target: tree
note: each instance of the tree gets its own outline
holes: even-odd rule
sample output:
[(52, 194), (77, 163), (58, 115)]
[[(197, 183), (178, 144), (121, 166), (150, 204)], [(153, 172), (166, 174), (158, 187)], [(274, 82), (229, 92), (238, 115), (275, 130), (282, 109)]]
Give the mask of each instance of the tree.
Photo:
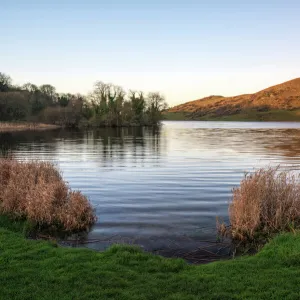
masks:
[(130, 125), (132, 122), (133, 116), (132, 105), (131, 101), (124, 101), (122, 108), (121, 114), (122, 118), (122, 124), (125, 125)]
[(163, 96), (158, 92), (150, 92), (148, 95), (148, 105), (149, 105), (155, 109), (157, 111), (161, 111), (167, 108), (167, 104), (165, 100), (164, 96)]
[(39, 87), (32, 83), (28, 82), (21, 87), (12, 84), (12, 79), (4, 73), (0, 73), (0, 120), (26, 120), (56, 123), (68, 126), (78, 126), (78, 124), (83, 122), (99, 126), (108, 126), (153, 125), (157, 124), (161, 117), (161, 112), (166, 105), (163, 96), (158, 93), (149, 93), (146, 99), (143, 92), (131, 91), (127, 94), (122, 87), (101, 81), (97, 81), (91, 94), (86, 98), (80, 95), (56, 93), (55, 87), (49, 84), (44, 84)]
[(92, 104), (94, 107), (96, 114), (101, 116), (107, 113), (108, 92), (110, 88), (110, 85), (105, 83), (101, 81), (97, 81), (94, 85), (94, 89), (92, 93), (89, 96), (90, 99)]
[[(126, 93), (122, 87), (108, 83), (105, 83), (101, 81), (97, 81), (94, 86), (94, 90), (88, 97), (95, 113), (96, 122), (100, 123), (99, 122), (109, 126), (120, 125), (122, 121), (121, 118), (121, 114), (122, 108)], [(86, 106), (84, 111), (87, 111)]]
[(22, 90), (25, 90), (31, 93), (33, 93), (37, 91), (38, 91), (38, 87), (37, 86), (33, 84), (28, 82), (29, 83), (25, 83), (22, 87)]
[(27, 117), (29, 108), (26, 95), (20, 92), (1, 92), (0, 95), (0, 120), (3, 121), (14, 121), (23, 120)]
[(143, 124), (145, 120), (144, 119), (144, 114), (146, 106), (146, 102), (144, 97), (144, 93), (142, 91), (138, 92), (130, 90), (129, 93), (130, 93), (130, 97), (133, 113), (135, 119), (134, 122), (138, 124)]
[(162, 111), (166, 109), (167, 108), (167, 104), (164, 97), (158, 92), (151, 92), (148, 94), (147, 101), (147, 106), (148, 106), (147, 110), (149, 121), (152, 124), (156, 124), (160, 121), (162, 116), (161, 115)]
[(110, 84), (109, 86), (108, 93), (108, 109), (107, 124), (111, 126), (118, 126), (121, 122), (121, 113), (124, 100), (124, 98), (126, 94), (122, 87), (115, 85)]
[(116, 93), (115, 106), (116, 121), (116, 125), (119, 126), (122, 122), (122, 111), (125, 99), (126, 93), (122, 87), (118, 86), (114, 86), (114, 89)]
[(41, 86), (40, 86), (39, 90), (40, 90), (43, 95), (44, 93), (44, 95), (48, 101), (49, 106), (55, 102), (56, 102), (56, 88), (49, 84), (45, 84)]
[(68, 105), (70, 101), (73, 97), (73, 95), (68, 93), (69, 94), (61, 94), (56, 96), (58, 104), (62, 107), (64, 107), (68, 106)]
[(10, 76), (4, 73), (1, 73), (0, 71), (0, 92), (4, 92), (9, 91), (9, 90), (12, 86), (12, 80)]

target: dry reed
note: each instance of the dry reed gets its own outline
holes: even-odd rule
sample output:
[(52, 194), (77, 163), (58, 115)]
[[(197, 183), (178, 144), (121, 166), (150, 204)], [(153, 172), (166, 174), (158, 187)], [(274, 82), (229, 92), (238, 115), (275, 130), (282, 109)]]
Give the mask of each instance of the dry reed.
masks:
[[(290, 172), (284, 171), (280, 171), (278, 167), (269, 167), (257, 170), (252, 174), (246, 174), (240, 185), (240, 187), (233, 189), (233, 196), (232, 201), (229, 207), (229, 215), (231, 225), (229, 231), (231, 236), (234, 240), (249, 241), (259, 239), (259, 237), (268, 237), (276, 233), (283, 231), (290, 231), (300, 226), (300, 184), (298, 178)], [(222, 229), (224, 233), (224, 225)]]
[(50, 124), (23, 122), (0, 122), (0, 132), (10, 131), (14, 131), (33, 130), (48, 130), (60, 128), (58, 125)]
[(79, 192), (72, 191), (62, 177), (57, 168), (50, 162), (35, 161), (23, 162), (10, 158), (0, 158), (0, 213), (10, 215), (14, 217), (26, 219), (40, 226), (56, 226), (64, 231), (72, 232), (73, 231), (84, 231), (89, 229), (96, 219), (93, 209), (86, 197)]

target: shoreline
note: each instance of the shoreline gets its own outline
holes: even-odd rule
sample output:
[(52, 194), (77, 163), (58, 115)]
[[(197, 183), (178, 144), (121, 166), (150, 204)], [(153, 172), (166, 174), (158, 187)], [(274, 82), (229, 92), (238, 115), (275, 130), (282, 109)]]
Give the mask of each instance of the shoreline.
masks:
[[(0, 292), (0, 299), (22, 299), (26, 298), (47, 299), (73, 299), (77, 298), (86, 299), (167, 299), (217, 299), (247, 298), (250, 292), (255, 299), (270, 298), (282, 299), (287, 296), (291, 299), (299, 299), (299, 290), (292, 289), (297, 285), (299, 276), (299, 257), (300, 237), (299, 233), (281, 234), (273, 239), (255, 255), (242, 257), (225, 261), (212, 262), (208, 264), (194, 265), (189, 264), (182, 259), (166, 258), (148, 253), (135, 246), (121, 245), (115, 245), (102, 252), (98, 252), (91, 249), (78, 249), (61, 247), (54, 241), (28, 240), (20, 233), (14, 232), (0, 225), (0, 234), (1, 255), (4, 271), (1, 276), (2, 288)], [(18, 286), (18, 298), (11, 286)]]
[(300, 110), (272, 110), (265, 112), (253, 111), (246, 111), (236, 114), (225, 114), (221, 115), (207, 114), (203, 114), (202, 116), (195, 114), (197, 111), (194, 112), (180, 111), (175, 112), (171, 111), (164, 112), (163, 115), (164, 120), (175, 121), (217, 121), (232, 122), (230, 121), (239, 122), (300, 122)]
[(238, 123), (279, 123), (300, 123), (300, 119), (299, 121), (291, 120), (284, 120), (286, 121), (280, 120), (232, 120), (214, 119), (187, 119), (183, 120), (171, 119), (164, 119), (163, 121), (189, 122), (215, 122)]
[(143, 127), (150, 128), (156, 128), (160, 127), (161, 124), (150, 124), (152, 125), (146, 124), (142, 125), (132, 124), (127, 124), (116, 126), (101, 125), (97, 126), (91, 125), (85, 126), (71, 127), (59, 125), (52, 124), (38, 123), (25, 123), (27, 122), (20, 123), (4, 122), (0, 122), (0, 133), (7, 132), (33, 131), (53, 130), (60, 129), (93, 129), (114, 128), (145, 128)]
[(0, 132), (8, 132), (25, 131), (29, 131), (27, 130), (33, 131), (48, 130), (52, 130), (62, 128), (61, 126), (52, 124), (38, 123), (25, 123), (27, 122), (20, 123), (4, 122), (0, 122)]
[[(126, 240), (110, 238), (100, 239), (102, 238), (92, 238), (94, 239), (76, 237), (72, 236), (64, 239), (58, 239), (57, 242), (61, 247), (86, 248), (94, 250), (98, 252), (104, 252), (114, 245), (129, 245), (140, 248), (145, 253), (156, 255), (169, 259), (183, 259), (187, 264), (198, 265), (206, 264), (214, 262), (231, 260), (235, 251), (233, 242), (228, 241), (208, 241), (204, 240), (195, 241), (193, 246), (187, 245), (188, 241), (182, 241), (181, 246), (171, 245), (173, 240), (170, 240), (170, 245), (156, 249), (145, 242), (141, 242), (138, 240)], [(47, 240), (51, 237), (43, 235), (37, 235), (37, 239)]]

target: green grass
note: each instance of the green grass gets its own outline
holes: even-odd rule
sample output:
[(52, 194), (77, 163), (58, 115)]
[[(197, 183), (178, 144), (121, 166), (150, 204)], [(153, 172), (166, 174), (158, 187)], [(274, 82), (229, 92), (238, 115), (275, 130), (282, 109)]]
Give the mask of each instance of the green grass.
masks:
[(178, 120), (183, 121), (188, 120), (187, 115), (186, 113), (182, 112), (164, 112), (163, 115), (163, 120), (173, 120), (180, 121)]
[[(226, 115), (217, 117), (215, 116), (209, 115), (198, 118), (192, 120), (207, 121), (300, 121), (300, 110), (295, 110), (291, 111), (287, 110), (273, 110), (265, 112), (259, 112), (255, 110), (249, 110), (233, 115)], [(188, 115), (182, 112), (174, 113), (168, 113), (170, 112), (164, 114), (165, 120), (191, 120), (188, 116)]]
[(230, 121), (300, 121), (300, 114), (299, 110), (292, 111), (282, 110), (276, 110), (264, 112), (258, 112), (254, 110), (249, 110), (249, 111), (234, 115), (217, 117), (218, 118), (211, 118), (211, 120)]
[(11, 225), (7, 219), (1, 221), (0, 236), (0, 299), (137, 299), (141, 300), (146, 299), (190, 300), (195, 299), (300, 299), (300, 234), (284, 234), (276, 238), (264, 247), (262, 251), (255, 256), (197, 266), (189, 265), (184, 261), (179, 259), (168, 259), (146, 253), (135, 247), (117, 245), (104, 252), (98, 252), (91, 250), (58, 247), (55, 243), (29, 240), (25, 239), (23, 234), (17, 232), (23, 227), (19, 223)]

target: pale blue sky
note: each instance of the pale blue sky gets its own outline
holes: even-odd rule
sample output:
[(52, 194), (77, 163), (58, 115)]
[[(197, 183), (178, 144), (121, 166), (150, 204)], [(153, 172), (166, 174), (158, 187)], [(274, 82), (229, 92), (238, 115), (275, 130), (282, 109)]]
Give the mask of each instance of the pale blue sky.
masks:
[(254, 92), (269, 86), (300, 76), (300, 0), (271, 0), (253, 1), (213, 0), (207, 1), (195, 0), (175, 1), (164, 0), (140, 1), (126, 0), (104, 1), (88, 0), (82, 1), (72, 0), (34, 1), (0, 0), (0, 26), (1, 30), (0, 63), (0, 71), (10, 74), (19, 85), (29, 81), (38, 84), (49, 83), (57, 87), (59, 92), (75, 92), (86, 93), (92, 89), (93, 83), (97, 80), (112, 82), (130, 89), (162, 91), (170, 105), (214, 94), (220, 94), (226, 96)]

